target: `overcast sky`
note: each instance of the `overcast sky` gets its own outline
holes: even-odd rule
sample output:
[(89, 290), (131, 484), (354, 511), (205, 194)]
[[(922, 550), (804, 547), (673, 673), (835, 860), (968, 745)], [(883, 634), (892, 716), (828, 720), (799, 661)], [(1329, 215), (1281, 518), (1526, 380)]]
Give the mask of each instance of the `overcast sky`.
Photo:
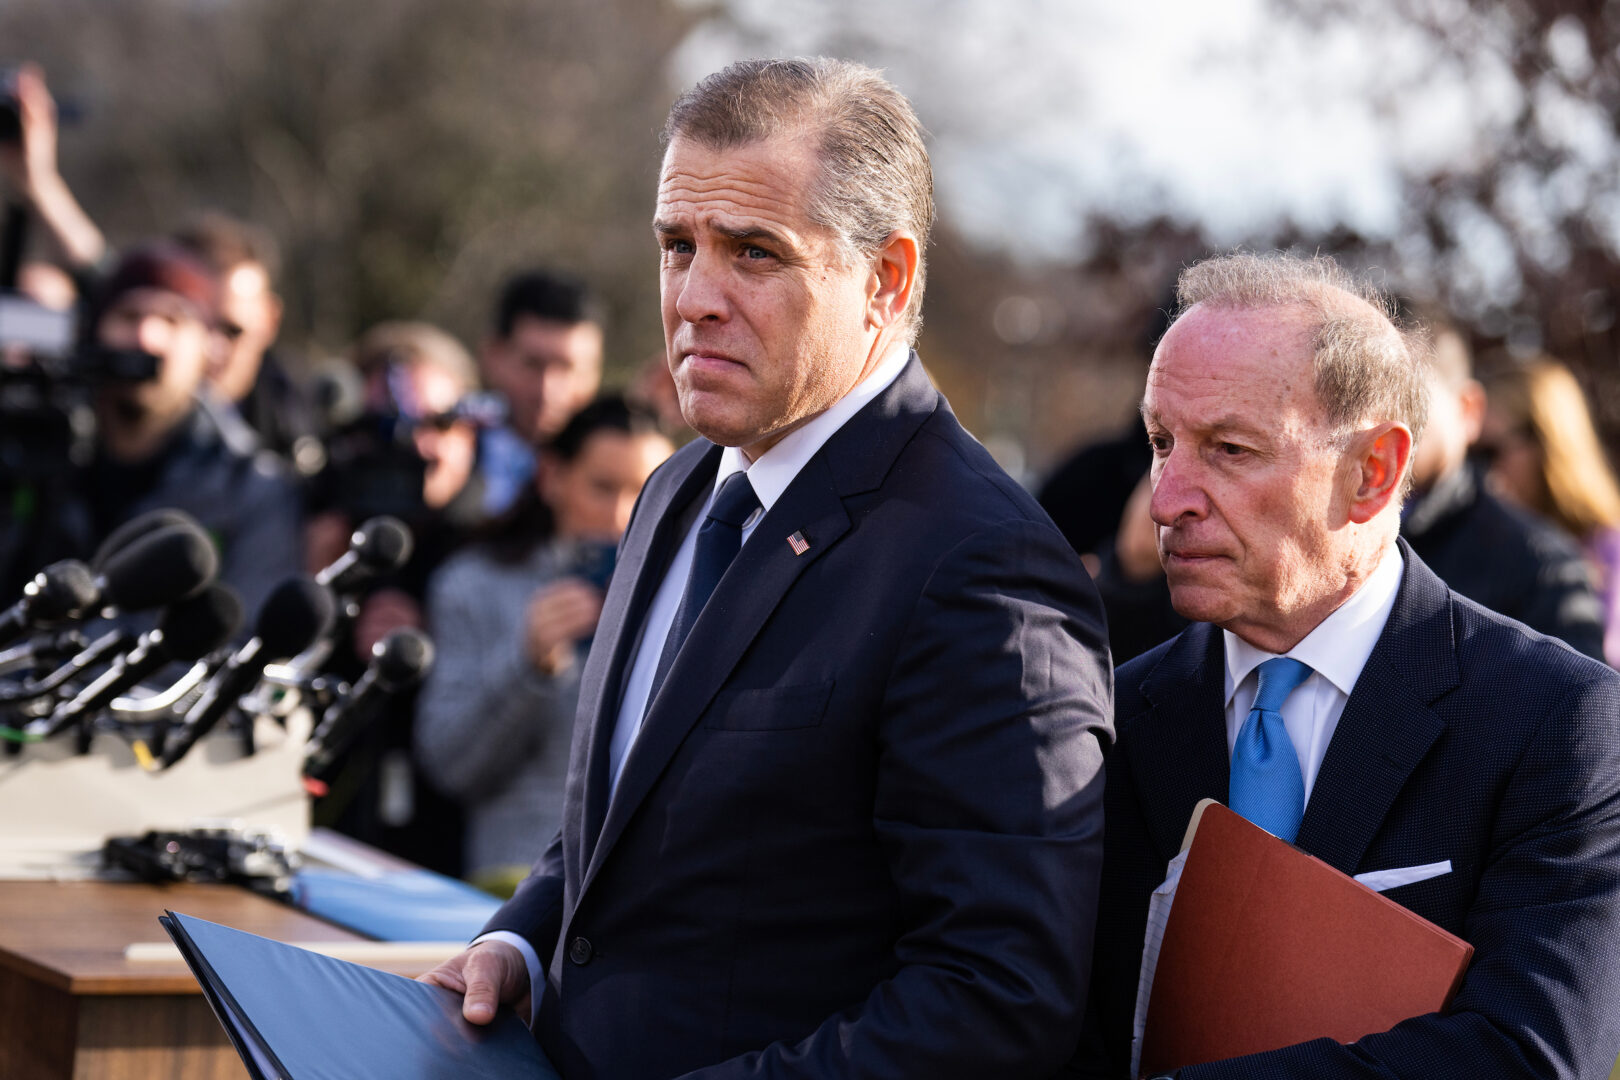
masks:
[[(1276, 17), (1262, 0), (1067, 0), (728, 0), (726, 15), (703, 24), (676, 56), (673, 78), (685, 84), (739, 56), (833, 52), (880, 65), (914, 101), (931, 132), (942, 211), (971, 238), (1037, 257), (1071, 257), (1084, 250), (1083, 215), (1095, 209), (1134, 219), (1161, 209), (1205, 224), (1219, 243), (1237, 243), (1285, 217), (1322, 231), (1341, 221), (1376, 236), (1399, 235), (1399, 166), (1468, 161), (1512, 114), (1519, 90), (1504, 66), (1491, 60), (1492, 24), (1475, 21), (1468, 28), (1485, 46), (1467, 72), (1434, 56), (1420, 33), (1392, 18), (1373, 28), (1320, 33)], [(1467, 18), (1460, 0), (1426, 0), (1443, 17)]]

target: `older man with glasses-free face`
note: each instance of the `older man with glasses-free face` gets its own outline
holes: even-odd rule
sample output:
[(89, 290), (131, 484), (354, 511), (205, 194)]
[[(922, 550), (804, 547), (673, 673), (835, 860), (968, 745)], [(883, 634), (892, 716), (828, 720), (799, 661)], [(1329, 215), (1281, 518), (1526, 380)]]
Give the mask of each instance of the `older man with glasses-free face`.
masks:
[(1345, 1047), (1326, 1038), (1238, 1059), (1181, 1068), (1180, 1080), (1386, 1077), (1603, 1078), (1620, 1050), (1620, 676), (1563, 645), (1452, 594), (1397, 535), (1414, 442), (1425, 424), (1427, 367), (1421, 344), (1399, 333), (1371, 294), (1328, 261), (1242, 255), (1210, 260), (1182, 274), (1181, 313), (1156, 350), (1142, 406), (1153, 451), (1151, 511), (1174, 605), (1195, 625), (1117, 671), (1119, 740), (1108, 762), (1106, 850), (1089, 1021), (1071, 1075), (1126, 1080), (1147, 906), (1200, 798), (1215, 798), (1347, 874), (1405, 870), (1388, 897), (1475, 945), (1474, 960), (1448, 1013), (1413, 1018)]

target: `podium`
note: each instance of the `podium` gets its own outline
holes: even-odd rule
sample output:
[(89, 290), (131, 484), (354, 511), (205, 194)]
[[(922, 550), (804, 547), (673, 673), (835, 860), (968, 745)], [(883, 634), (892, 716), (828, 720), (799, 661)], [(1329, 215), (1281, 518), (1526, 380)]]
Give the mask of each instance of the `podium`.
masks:
[[(172, 961), (130, 961), (123, 956), (127, 944), (167, 940), (156, 919), (170, 908), (278, 940), (306, 942), (366, 940), (360, 936), (235, 886), (185, 884), (153, 885), (114, 881), (0, 881), (0, 1076), (38, 1080), (143, 1080), (155, 1076), (179, 1080), (244, 1080), (247, 1073), (178, 953)], [(383, 969), (414, 977), (430, 965), (383, 965)]]

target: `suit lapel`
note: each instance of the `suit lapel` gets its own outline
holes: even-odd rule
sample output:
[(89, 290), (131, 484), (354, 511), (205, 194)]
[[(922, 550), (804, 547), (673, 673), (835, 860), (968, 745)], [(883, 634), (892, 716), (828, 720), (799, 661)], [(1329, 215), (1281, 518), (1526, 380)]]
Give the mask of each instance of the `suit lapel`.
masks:
[(1220, 632), (1213, 625), (1198, 623), (1185, 630), (1142, 682), (1142, 692), (1153, 707), (1132, 722), (1126, 749), (1148, 827), (1161, 856), (1168, 861), (1179, 850), (1195, 805), (1205, 797), (1227, 802), (1229, 782), (1229, 761), (1224, 722), (1224, 646)]
[(1430, 705), (1459, 684), (1448, 591), (1402, 540), (1400, 546), (1406, 564), (1402, 582), (1388, 622), (1353, 689), (1325, 755), (1302, 820), (1296, 844), (1344, 873), (1353, 874), (1402, 787), (1443, 730), (1443, 722)]
[(608, 803), (608, 754), (628, 666), (649, 606), (684, 535), (682, 525), (690, 522), (689, 508), (706, 494), (716, 474), (721, 448), (710, 444), (706, 450), (691, 450), (691, 460), (671, 462), (672, 469), (685, 470), (669, 477), (635, 516), (635, 521), (625, 540), (598, 624), (599, 630), (581, 679), (582, 695), (576, 715), (590, 724), (591, 739), (587, 767), (583, 846), (587, 860), (601, 828)]
[[(640, 731), (626, 759), (585, 872), (581, 892), (588, 887), (623, 832), (691, 730), (793, 584), (852, 528), (843, 499), (878, 488), (905, 444), (943, 402), (914, 355), (895, 382), (844, 424), (806, 464), (769, 512), (760, 520), (703, 610), (649, 708)], [(604, 736), (600, 742), (601, 788), (605, 798), (607, 744)], [(796, 536), (810, 546), (801, 554), (788, 538)], [(647, 608), (644, 602), (634, 623), (638, 628)], [(662, 571), (644, 577), (662, 579)]]

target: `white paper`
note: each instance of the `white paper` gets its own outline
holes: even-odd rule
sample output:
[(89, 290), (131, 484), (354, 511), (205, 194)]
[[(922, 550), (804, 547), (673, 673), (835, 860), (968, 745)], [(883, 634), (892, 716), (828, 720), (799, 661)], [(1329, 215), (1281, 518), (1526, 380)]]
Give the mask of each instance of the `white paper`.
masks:
[(1138, 987), (1133, 1025), (1130, 1076), (1138, 1076), (1142, 1042), (1155, 972), (1162, 945), (1165, 929), (1188, 852), (1183, 850), (1167, 865), (1167, 878), (1151, 895)]
[(1400, 868), (1369, 872), (1354, 876), (1354, 880), (1377, 892), (1381, 892), (1404, 885), (1411, 884), (1434, 878), (1451, 872), (1452, 865), (1449, 859), (1444, 861), (1405, 868)]

